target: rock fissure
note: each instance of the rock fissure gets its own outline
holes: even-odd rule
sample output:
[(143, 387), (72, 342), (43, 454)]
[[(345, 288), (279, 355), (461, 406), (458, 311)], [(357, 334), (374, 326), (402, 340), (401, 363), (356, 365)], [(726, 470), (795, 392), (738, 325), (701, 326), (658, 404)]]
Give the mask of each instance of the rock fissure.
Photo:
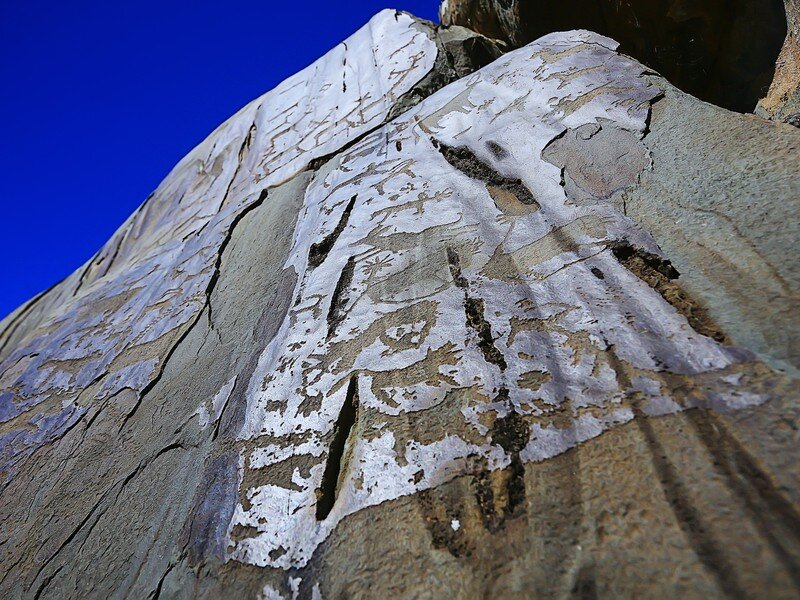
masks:
[(344, 209), (339, 221), (334, 230), (320, 241), (312, 244), (309, 251), (308, 263), (311, 268), (319, 266), (325, 259), (338, 238), (347, 225), (349, 218), (354, 206), (357, 197), (355, 194), (350, 200)]
[[(458, 147), (453, 147), (432, 138), (431, 141), (448, 163), (472, 179), (480, 180), (486, 184), (488, 190), (491, 196), (493, 189), (498, 189), (509, 194), (518, 202), (539, 208), (539, 204), (530, 191), (520, 179), (503, 176), (493, 168), (476, 156), (474, 152), (466, 146)], [(493, 153), (497, 153), (496, 148)]]
[(729, 343), (728, 337), (710, 317), (706, 309), (690, 296), (675, 280), (679, 278), (680, 274), (672, 265), (670, 261), (635, 247), (626, 242), (615, 242), (610, 247), (615, 258), (628, 270), (655, 290), (682, 315), (686, 318), (690, 326), (698, 333), (722, 343)]
[(526, 495), (525, 480), (525, 469), (521, 457), (521, 453), (527, 445), (531, 436), (530, 426), (515, 409), (511, 401), (509, 389), (502, 387), (493, 401), (503, 406), (506, 411), (504, 416), (496, 418), (489, 432), (492, 444), (502, 448), (510, 460), (509, 466), (504, 469), (492, 472), (484, 470), (475, 477), (476, 497), (484, 525), (492, 533), (499, 531), (508, 521), (522, 514), (525, 510)]
[(467, 326), (471, 328), (478, 336), (478, 344), (487, 362), (497, 365), (501, 371), (506, 371), (507, 363), (501, 351), (497, 348), (490, 324), (485, 317), (485, 303), (483, 299), (470, 296), (468, 282), (461, 272), (459, 255), (454, 249), (448, 247), (446, 251), (450, 270), (455, 285), (464, 290), (464, 308)]
[(345, 398), (335, 424), (332, 439), (328, 448), (328, 454), (319, 490), (317, 494), (316, 517), (319, 522), (326, 519), (335, 504), (342, 475), (346, 473), (345, 450), (352, 431), (357, 421), (359, 405), (358, 392), (358, 376), (353, 376), (349, 382)]
[(258, 199), (240, 212), (232, 222), (225, 237), (219, 247), (213, 269), (213, 273), (204, 291), (204, 310), (200, 310), (192, 322), (169, 349), (162, 362), (161, 367), (153, 379), (139, 392), (137, 400), (133, 407), (123, 420), (117, 433), (121, 433), (129, 421), (136, 413), (145, 397), (159, 382), (171, 357), (177, 350), (181, 344), (189, 335), (197, 323), (202, 317), (204, 312), (207, 311), (207, 319), (210, 327), (212, 322), (211, 298), (219, 278), (224, 253), (233, 236), (237, 225), (251, 212), (257, 209), (266, 200), (270, 188), (265, 188), (259, 195)]
[(334, 335), (339, 324), (345, 319), (346, 313), (346, 307), (349, 300), (349, 289), (352, 282), (355, 268), (355, 257), (351, 256), (346, 262), (340, 273), (339, 277), (331, 297), (329, 309), (327, 314), (328, 332), (327, 337), (330, 338)]

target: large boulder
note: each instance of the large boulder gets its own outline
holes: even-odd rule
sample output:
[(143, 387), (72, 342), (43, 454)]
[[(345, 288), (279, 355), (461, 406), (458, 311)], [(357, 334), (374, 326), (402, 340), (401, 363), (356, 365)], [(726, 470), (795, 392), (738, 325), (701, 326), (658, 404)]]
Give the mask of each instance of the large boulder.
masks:
[(713, 596), (797, 597), (800, 556), (797, 348), (797, 261), (799, 129), (704, 104), (619, 52), (617, 42), (587, 30), (551, 34), (500, 57), (500, 44), (462, 28), (442, 28), (386, 10), (321, 60), (242, 109), (185, 158), (103, 249), (74, 275), (26, 304), (0, 324), (0, 594), (4, 597), (346, 597)]

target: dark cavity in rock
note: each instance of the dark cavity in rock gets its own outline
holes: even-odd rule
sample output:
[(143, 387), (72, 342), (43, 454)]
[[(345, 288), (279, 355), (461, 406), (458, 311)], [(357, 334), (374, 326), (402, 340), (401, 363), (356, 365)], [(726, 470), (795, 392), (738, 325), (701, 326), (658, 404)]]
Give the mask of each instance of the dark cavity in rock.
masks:
[(343, 230), (347, 225), (348, 221), (358, 195), (354, 195), (348, 203), (343, 212), (339, 222), (333, 231), (320, 241), (312, 244), (309, 251), (308, 262), (310, 267), (315, 268), (321, 264), (325, 259)]
[(619, 262), (631, 272), (655, 290), (682, 315), (686, 318), (690, 326), (698, 333), (722, 343), (729, 343), (727, 336), (711, 318), (705, 309), (674, 281), (681, 275), (669, 261), (630, 245), (623, 241), (614, 243), (611, 247), (612, 252)]
[(579, 0), (568, 2), (552, 0), (450, 0), (441, 21), (446, 25), (464, 25), (488, 37), (500, 39), (517, 48), (553, 31), (588, 29), (620, 42), (620, 52), (633, 57), (656, 70), (681, 89), (703, 100), (738, 112), (751, 112), (769, 87), (787, 30), (786, 15), (783, 0), (695, 0), (683, 2), (672, 0)]
[(473, 151), (466, 147), (451, 147), (432, 138), (433, 144), (449, 164), (471, 178), (484, 182), (491, 195), (492, 187), (512, 195), (523, 204), (539, 207), (538, 202), (521, 180), (504, 176), (495, 170), (476, 156)]
[(343, 471), (343, 459), (347, 440), (357, 419), (358, 407), (358, 390), (357, 375), (350, 379), (345, 399), (334, 427), (333, 438), (329, 447), (328, 456), (320, 487), (317, 495), (316, 516), (317, 520), (324, 520), (330, 513), (336, 500), (340, 476)]
[(335, 287), (327, 317), (328, 329), (327, 337), (330, 338), (335, 332), (338, 325), (345, 318), (344, 309), (348, 300), (347, 290), (351, 286), (355, 265), (355, 261), (354, 257), (350, 257), (342, 270), (338, 281)]

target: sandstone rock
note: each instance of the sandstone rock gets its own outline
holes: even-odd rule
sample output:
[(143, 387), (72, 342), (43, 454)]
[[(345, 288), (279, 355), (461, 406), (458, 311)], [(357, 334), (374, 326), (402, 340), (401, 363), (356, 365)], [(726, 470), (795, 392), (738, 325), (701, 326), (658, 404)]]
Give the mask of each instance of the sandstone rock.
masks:
[(796, 0), (784, 0), (787, 19), (787, 35), (776, 64), (775, 75), (766, 97), (760, 100), (757, 112), (770, 118), (786, 122), (800, 128), (800, 2)]
[(460, 28), (440, 29), (395, 11), (384, 11), (344, 44), (237, 113), (186, 157), (95, 258), (75, 274), (17, 311), (0, 324), (1, 593), (3, 597), (327, 597), (734, 596), (797, 597), (800, 557), (797, 374), (797, 223), (800, 130), (703, 104), (617, 51), (616, 41), (588, 31), (556, 32), (496, 59), (500, 45)]

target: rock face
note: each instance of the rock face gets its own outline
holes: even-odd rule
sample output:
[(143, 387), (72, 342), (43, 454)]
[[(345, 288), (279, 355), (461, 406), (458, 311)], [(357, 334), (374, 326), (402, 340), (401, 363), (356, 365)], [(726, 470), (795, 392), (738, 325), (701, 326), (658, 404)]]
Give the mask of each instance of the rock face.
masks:
[(619, 52), (616, 41), (585, 30), (549, 34), (516, 50), (460, 27), (442, 28), (386, 10), (325, 57), (242, 109), (186, 157), (99, 253), (74, 275), (20, 308), (0, 324), (0, 594), (4, 597), (344, 597), (676, 596), (797, 596), (800, 588), (800, 470), (798, 466), (798, 265), (792, 258), (798, 231), (800, 130), (704, 104)]
[(758, 110), (759, 114), (800, 127), (800, 0), (785, 0), (785, 5), (788, 29), (786, 38), (775, 66), (775, 75), (766, 97), (759, 102)]

